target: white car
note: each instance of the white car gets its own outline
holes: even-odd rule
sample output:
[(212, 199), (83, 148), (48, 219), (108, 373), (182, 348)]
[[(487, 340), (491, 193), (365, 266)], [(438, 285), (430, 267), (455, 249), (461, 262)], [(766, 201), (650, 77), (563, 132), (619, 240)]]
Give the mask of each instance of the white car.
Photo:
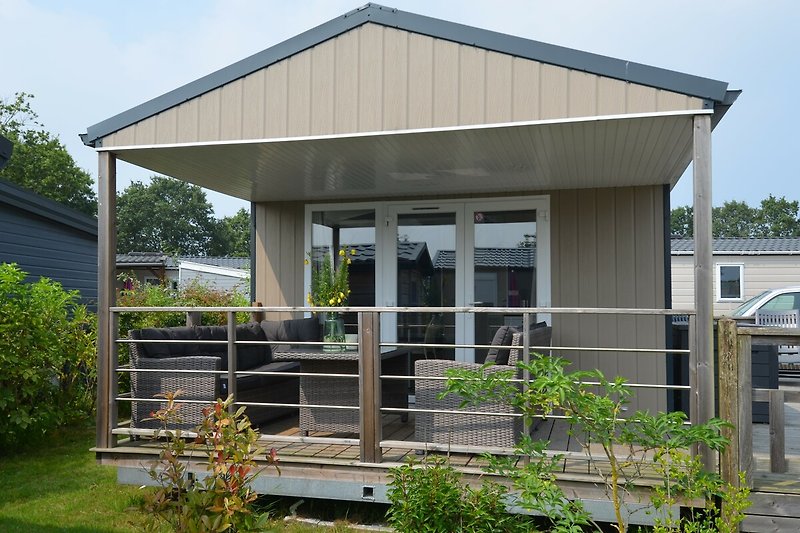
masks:
[(756, 311), (760, 310), (765, 311), (788, 311), (800, 309), (800, 286), (794, 286), (777, 289), (767, 290), (749, 299), (734, 310), (730, 315), (734, 318), (738, 318), (755, 317)]
[[(800, 309), (800, 285), (765, 291), (749, 299), (733, 311), (730, 315), (735, 319), (755, 323), (757, 311), (783, 312)], [(800, 347), (794, 346), (781, 345), (778, 349), (780, 363), (800, 363)]]

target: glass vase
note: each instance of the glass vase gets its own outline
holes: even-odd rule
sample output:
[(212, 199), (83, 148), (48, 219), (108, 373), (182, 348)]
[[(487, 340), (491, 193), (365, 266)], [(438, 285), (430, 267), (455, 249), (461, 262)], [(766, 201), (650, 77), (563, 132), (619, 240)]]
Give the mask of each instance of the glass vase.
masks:
[(327, 312), (325, 318), (323, 325), (323, 351), (328, 352), (339, 352), (344, 351), (345, 347), (343, 343), (345, 342), (345, 331), (343, 318), (339, 312)]

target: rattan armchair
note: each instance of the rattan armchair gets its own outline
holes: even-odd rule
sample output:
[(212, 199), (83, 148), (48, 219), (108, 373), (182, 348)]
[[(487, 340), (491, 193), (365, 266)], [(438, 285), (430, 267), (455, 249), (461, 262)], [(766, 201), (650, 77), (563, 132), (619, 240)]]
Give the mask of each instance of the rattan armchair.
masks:
[[(439, 400), (439, 395), (444, 391), (446, 382), (442, 380), (417, 379), (416, 383), (415, 408), (437, 412), (417, 412), (415, 422), (415, 441), (448, 445), (491, 447), (512, 447), (518, 442), (523, 432), (523, 420), (510, 404), (500, 402), (485, 402), (478, 405), (461, 406), (462, 397), (453, 393)], [(448, 370), (457, 369), (479, 370), (482, 364), (431, 359), (416, 361), (415, 366), (415, 378), (445, 377)], [(487, 368), (487, 373), (508, 370), (517, 371), (516, 363), (521, 357), (521, 349), (512, 347), (522, 345), (522, 333), (514, 333), (509, 348), (498, 348), (508, 352), (508, 360)], [(552, 327), (546, 326), (531, 330), (530, 346), (551, 346)], [(491, 416), (449, 413), (440, 411), (459, 411), (492, 413), (512, 416)]]

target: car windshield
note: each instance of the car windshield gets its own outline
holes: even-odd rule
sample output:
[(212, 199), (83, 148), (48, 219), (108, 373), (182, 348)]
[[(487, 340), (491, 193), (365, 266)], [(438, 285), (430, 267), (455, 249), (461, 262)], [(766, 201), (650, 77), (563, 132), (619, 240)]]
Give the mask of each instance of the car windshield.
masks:
[(766, 295), (770, 291), (764, 291), (748, 300), (735, 309), (731, 314), (731, 316), (736, 317), (741, 317), (757, 303), (760, 299)]

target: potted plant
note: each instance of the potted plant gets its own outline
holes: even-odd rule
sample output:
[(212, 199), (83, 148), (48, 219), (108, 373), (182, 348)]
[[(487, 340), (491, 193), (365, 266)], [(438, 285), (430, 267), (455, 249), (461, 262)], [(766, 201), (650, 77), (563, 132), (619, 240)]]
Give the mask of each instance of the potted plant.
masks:
[[(313, 307), (346, 307), (350, 293), (349, 284), (349, 266), (353, 260), (348, 256), (348, 250), (344, 247), (338, 251), (338, 261), (334, 261), (330, 253), (325, 253), (321, 258), (315, 258), (312, 252), (308, 252), (305, 264), (311, 266), (311, 289), (307, 296), (308, 303)], [(323, 319), (323, 351), (344, 351), (345, 333), (343, 319), (340, 312), (325, 312)], [(356, 254), (355, 249), (349, 249), (349, 255), (351, 256)]]

